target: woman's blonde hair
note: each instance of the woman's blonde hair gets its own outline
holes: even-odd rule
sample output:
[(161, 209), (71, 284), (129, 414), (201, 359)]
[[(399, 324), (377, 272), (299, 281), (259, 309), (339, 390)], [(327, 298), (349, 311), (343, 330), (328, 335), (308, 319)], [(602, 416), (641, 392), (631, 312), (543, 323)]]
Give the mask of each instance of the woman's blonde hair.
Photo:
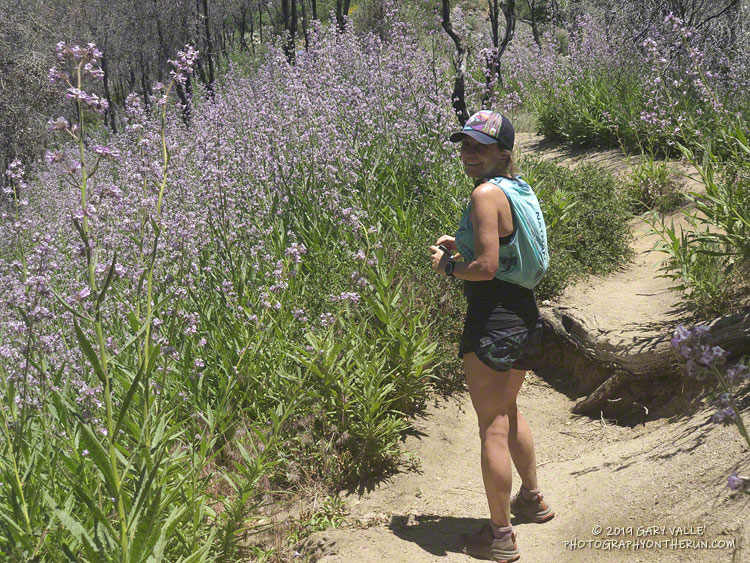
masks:
[[(508, 154), (508, 157), (505, 168), (502, 171), (501, 175), (508, 177), (515, 178), (520, 172), (519, 168), (514, 155), (514, 152), (510, 150), (497, 147), (502, 155)], [(475, 187), (483, 183), (483, 179), (477, 177), (474, 182)]]
[(500, 149), (503, 154), (508, 154), (507, 166), (505, 172), (505, 176), (509, 176), (514, 178), (518, 175), (520, 171), (517, 164), (513, 151), (505, 149)]

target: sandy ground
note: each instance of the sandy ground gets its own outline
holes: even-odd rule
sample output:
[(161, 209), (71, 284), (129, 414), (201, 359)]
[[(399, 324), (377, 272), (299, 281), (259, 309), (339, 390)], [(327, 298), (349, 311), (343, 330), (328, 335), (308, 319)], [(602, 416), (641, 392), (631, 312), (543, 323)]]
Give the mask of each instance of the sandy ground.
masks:
[[(554, 520), (540, 525), (513, 521), (523, 562), (750, 562), (750, 498), (725, 489), (728, 473), (750, 467), (750, 455), (735, 428), (711, 424), (712, 407), (705, 405), (688, 416), (651, 420), (636, 426), (621, 426), (614, 421), (575, 416), (569, 411), (578, 398), (566, 395), (563, 381), (543, 381), (531, 372), (519, 396), (519, 406), (528, 418), (535, 438), (540, 486), (556, 513)], [(475, 416), (467, 395), (461, 394), (433, 405), (417, 423), (418, 435), (408, 437), (403, 448), (414, 456), (412, 467), (379, 484), (374, 490), (343, 494), (349, 512), (344, 528), (314, 534), (307, 542), (324, 562), (465, 562), (473, 559), (461, 553), (460, 532), (477, 530), (488, 516), (479, 463), (479, 442)], [(635, 261), (622, 271), (569, 288), (560, 302), (572, 304), (597, 321), (604, 339), (635, 339), (654, 333), (667, 334), (684, 314), (668, 280), (657, 277), (662, 255), (647, 252), (657, 239), (642, 219), (633, 221)], [(573, 166), (580, 160), (594, 161), (620, 174), (628, 168), (619, 151), (588, 153), (551, 149), (544, 154)], [(528, 135), (519, 139), (522, 150), (537, 150), (540, 138)], [(745, 401), (746, 419), (750, 417), (750, 400)], [(690, 189), (696, 189), (692, 180), (686, 179)]]
[[(656, 420), (632, 428), (573, 415), (568, 411), (574, 402), (531, 373), (519, 397), (519, 406), (527, 416), (535, 436), (540, 483), (557, 516), (545, 525), (513, 522), (523, 561), (542, 562), (693, 562), (750, 561), (750, 527), (746, 523), (750, 501), (725, 489), (726, 476), (743, 459), (745, 467), (750, 457), (742, 448), (735, 428), (712, 425), (708, 409), (681, 420)], [(323, 562), (467, 562), (473, 559), (461, 553), (459, 533), (480, 527), (488, 513), (481, 480), (476, 419), (467, 397), (462, 395), (433, 406), (417, 427), (424, 434), (407, 439), (406, 448), (418, 458), (417, 470), (398, 474), (371, 491), (346, 497), (350, 512), (346, 528), (318, 533), (312, 541), (322, 546)], [(640, 540), (639, 549), (631, 547)]]

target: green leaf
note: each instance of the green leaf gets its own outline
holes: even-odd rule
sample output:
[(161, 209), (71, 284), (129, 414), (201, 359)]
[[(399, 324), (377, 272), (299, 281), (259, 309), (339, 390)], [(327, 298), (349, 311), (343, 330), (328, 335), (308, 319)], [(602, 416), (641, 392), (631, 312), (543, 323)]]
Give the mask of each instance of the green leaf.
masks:
[(117, 251), (115, 250), (112, 262), (110, 266), (109, 271), (102, 288), (97, 299), (97, 303), (101, 304), (112, 281), (114, 275), (117, 256)]
[(111, 539), (116, 538), (118, 534), (116, 533), (108, 519), (97, 505), (96, 499), (91, 498), (76, 479), (71, 479), (70, 484), (77, 498), (86, 505), (87, 509), (91, 512), (101, 527), (103, 527), (109, 534)]
[[(137, 318), (131, 312), (128, 316), (130, 325), (131, 325), (131, 330), (137, 330), (136, 334), (131, 337), (121, 348), (118, 354), (119, 355), (133, 344), (144, 333), (146, 329), (149, 325), (151, 321), (151, 316), (147, 317), (139, 327)], [(130, 317), (132, 314), (132, 320)]]
[(102, 560), (90, 536), (81, 523), (71, 516), (67, 511), (60, 509), (52, 498), (45, 492), (44, 496), (46, 502), (56, 516), (69, 532), (82, 546), (90, 561), (100, 561)]
[[(138, 371), (132, 379), (130, 386), (122, 403), (119, 410), (120, 410), (114, 432), (114, 436), (119, 436), (119, 431), (129, 411), (130, 405), (139, 387), (141, 377), (144, 371), (142, 362), (138, 370)], [(125, 369), (120, 368), (124, 373), (128, 373)]]
[(162, 561), (164, 550), (168, 541), (172, 536), (175, 528), (183, 518), (188, 509), (188, 505), (176, 505), (173, 509), (167, 519), (161, 527), (161, 533), (156, 543), (153, 548), (153, 552), (149, 558), (147, 563), (158, 563)]
[[(161, 500), (162, 488), (157, 488), (153, 497), (151, 497), (145, 517), (138, 522), (136, 531), (131, 544), (131, 555), (134, 561), (141, 561), (151, 553), (153, 546), (156, 541), (155, 533), (158, 533), (157, 519), (161, 508)], [(137, 513), (136, 516), (141, 516)]]
[(209, 535), (204, 541), (204, 545), (200, 547), (194, 552), (186, 558), (181, 558), (177, 563), (203, 563), (208, 560), (208, 558), (211, 553), (211, 549), (213, 545), (213, 539), (216, 533), (216, 529), (214, 526)]
[(131, 330), (137, 332), (141, 327), (138, 317), (132, 311), (127, 313), (128, 324), (129, 324)]
[(104, 477), (110, 497), (117, 497), (119, 493), (117, 485), (117, 481), (112, 469), (109, 458), (105, 449), (88, 424), (83, 423), (78, 426), (81, 432), (81, 441), (83, 446), (88, 449), (96, 466)]
[(20, 526), (14, 514), (4, 505), (0, 505), (0, 521), (4, 522), (16, 535), (19, 538), (23, 538), (27, 536), (27, 532)]
[(106, 377), (98, 356), (95, 351), (92, 345), (81, 329), (76, 319), (74, 319), (74, 327), (77, 339), (84, 353), (89, 360), (101, 382), (106, 385)]
[(58, 301), (63, 307), (65, 309), (77, 318), (85, 320), (89, 322), (93, 322), (93, 319), (87, 316), (76, 310), (68, 304), (62, 296), (53, 289), (50, 288), (51, 293), (55, 296)]

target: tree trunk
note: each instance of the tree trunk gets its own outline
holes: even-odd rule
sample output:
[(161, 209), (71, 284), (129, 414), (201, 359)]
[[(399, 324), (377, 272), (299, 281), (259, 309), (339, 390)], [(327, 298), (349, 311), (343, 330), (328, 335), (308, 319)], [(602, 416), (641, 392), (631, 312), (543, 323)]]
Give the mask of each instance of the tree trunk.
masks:
[(300, 5), (302, 12), (302, 27), (305, 45), (305, 51), (309, 51), (309, 44), (308, 21), (307, 12), (305, 4), (305, 0), (300, 0)]
[[(294, 44), (292, 36), (291, 38), (290, 23), (289, 0), (281, 0), (282, 15), (284, 32), (286, 35), (284, 39), (284, 50), (287, 60), (291, 63), (293, 59), (293, 52)], [(293, 4), (294, 0), (292, 0)]]
[(465, 102), (465, 75), (467, 66), (468, 52), (468, 45), (465, 38), (458, 34), (453, 28), (450, 19), (451, 6), (450, 5), (450, 0), (442, 0), (442, 26), (446, 33), (450, 36), (454, 43), (456, 48), (456, 56), (453, 61), (455, 71), (454, 86), (452, 97), (452, 104), (454, 111), (461, 126), (465, 124), (469, 117)]
[(240, 33), (240, 51), (249, 51), (248, 46), (245, 39), (245, 35), (247, 27), (247, 6), (244, 4), (242, 4), (240, 10), (239, 35)]
[(507, 48), (508, 45), (514, 36), (516, 19), (515, 14), (515, 0), (508, 0), (503, 6), (503, 11), (506, 22), (505, 32), (502, 43), (500, 45), (497, 58), (499, 68), (501, 58)]
[(150, 94), (151, 92), (149, 83), (150, 81), (149, 79), (147, 66), (144, 59), (143, 53), (141, 51), (140, 56), (141, 78), (141, 85), (143, 93), (144, 103), (144, 110), (148, 113), (150, 106)]
[(260, 45), (264, 44), (263, 43), (263, 31), (262, 8), (262, 0), (258, 0), (258, 5), (259, 27), (259, 37)]
[(350, 0), (337, 0), (336, 5), (336, 16), (337, 26), (339, 31), (343, 32), (345, 28), (345, 18), (348, 16), (350, 7)]
[(317, 7), (317, 0), (311, 0), (312, 18), (314, 20), (318, 20)]
[(228, 35), (228, 31), (222, 24), (222, 29), (219, 35), (219, 39), (220, 49), (222, 54), (227, 61), (229, 60), (229, 56), (228, 51), (230, 44)]
[(493, 50), (487, 60), (487, 69), (485, 82), (485, 86), (482, 98), (482, 107), (485, 109), (490, 102), (493, 88), (498, 80), (502, 85), (502, 79), (500, 73), (500, 64), (501, 58), (514, 35), (515, 27), (515, 0), (508, 0), (502, 5), (502, 9), (506, 22), (504, 35), (502, 41), (499, 40), (499, 19), (500, 9), (498, 4), (498, 0), (488, 0), (489, 12), (489, 16), (492, 33)]
[(115, 118), (115, 105), (113, 102), (109, 85), (109, 71), (107, 62), (108, 60), (106, 53), (101, 56), (101, 66), (103, 73), (103, 87), (105, 99), (106, 99), (108, 104), (107, 113), (109, 120), (110, 127), (114, 133), (117, 133)]
[[(189, 125), (191, 117), (191, 102), (189, 92), (186, 91), (179, 82), (175, 82), (176, 92), (182, 104), (182, 118), (185, 125)], [(188, 74), (186, 81), (186, 87), (189, 91), (189, 82), (190, 78)]]
[(529, 9), (530, 15), (530, 22), (532, 30), (533, 38), (535, 42), (538, 46), (541, 46), (538, 28), (536, 14), (536, 0), (526, 0)]
[(206, 58), (208, 65), (208, 80), (207, 87), (210, 95), (213, 95), (214, 73), (213, 48), (210, 31), (210, 24), (209, 19), (208, 4), (207, 0), (203, 0), (203, 6), (204, 28), (206, 48)]
[(115, 87), (119, 101), (123, 103), (124, 103), (125, 97), (125, 89), (122, 76), (120, 76), (117, 81), (117, 83)]
[(291, 16), (289, 32), (290, 50), (292, 55), (292, 59), (294, 59), (296, 47), (296, 36), (298, 20), (297, 5), (297, 0), (291, 0)]
[(199, 56), (195, 62), (198, 73), (197, 73), (200, 80), (204, 85), (208, 85), (208, 79), (202, 62), (202, 58)]
[(254, 25), (254, 16), (252, 10), (250, 7), (250, 47), (251, 51), (253, 55), (255, 54)]
[(158, 41), (157, 53), (158, 53), (157, 75), (160, 82), (163, 81), (163, 65), (166, 65), (169, 57), (164, 39), (162, 26), (157, 8), (157, 0), (153, 0), (152, 4), (154, 8), (153, 12), (153, 16), (156, 22), (157, 35)]
[[(620, 417), (635, 413), (643, 413), (644, 406), (658, 398), (666, 400), (675, 393), (675, 386), (688, 384), (681, 375), (683, 370), (671, 345), (671, 331), (667, 329), (661, 334), (634, 340), (632, 336), (620, 339), (610, 331), (602, 331), (594, 320), (569, 307), (557, 306), (542, 309), (541, 314), (544, 327), (544, 351), (533, 368), (540, 376), (566, 379), (575, 390), (575, 394), (585, 395), (572, 409), (574, 413), (595, 416)], [(740, 313), (715, 319), (708, 323), (710, 341), (728, 351), (732, 360), (750, 354), (750, 308)]]

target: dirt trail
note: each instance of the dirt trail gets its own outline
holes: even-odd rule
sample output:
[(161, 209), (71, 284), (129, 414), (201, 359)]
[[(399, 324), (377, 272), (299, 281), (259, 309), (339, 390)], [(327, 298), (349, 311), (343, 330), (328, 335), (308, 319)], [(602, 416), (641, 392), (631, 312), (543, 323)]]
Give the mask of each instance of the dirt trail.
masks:
[[(630, 428), (569, 413), (577, 397), (564, 395), (565, 381), (543, 381), (531, 372), (519, 396), (519, 406), (530, 422), (536, 444), (540, 486), (556, 513), (554, 520), (541, 525), (513, 521), (523, 562), (750, 562), (750, 500), (724, 488), (730, 471), (750, 465), (750, 452), (743, 448), (735, 427), (718, 427), (709, 420), (714, 409), (704, 405), (683, 418), (654, 420)], [(414, 454), (415, 465), (365, 493), (344, 495), (349, 514), (344, 528), (315, 534), (308, 541), (326, 563), (341, 562), (466, 562), (474, 560), (461, 552), (459, 533), (479, 528), (488, 514), (481, 478), (476, 419), (467, 394), (434, 404), (416, 425), (420, 435), (407, 438), (404, 449)], [(623, 271), (569, 289), (560, 301), (574, 304), (597, 321), (605, 338), (624, 339), (667, 330), (683, 315), (666, 279), (656, 277), (661, 256), (645, 252), (655, 241), (642, 221), (634, 220), (636, 260)], [(617, 150), (585, 155), (550, 153), (572, 164), (584, 156), (618, 172), (627, 166)], [(529, 135), (520, 139), (522, 149), (538, 145), (539, 139)], [(514, 491), (520, 481), (514, 472)], [(639, 549), (630, 547), (640, 540)]]
[[(569, 414), (573, 402), (531, 374), (518, 399), (535, 435), (540, 483), (557, 516), (543, 525), (514, 522), (523, 561), (546, 562), (697, 561), (706, 562), (749, 561), (750, 527), (745, 522), (750, 508), (748, 501), (732, 497), (724, 487), (727, 475), (743, 455), (735, 429), (712, 426), (709, 411), (677, 422), (655, 421), (630, 429)], [(479, 445), (474, 414), (466, 396), (460, 396), (432, 407), (417, 428), (425, 435), (407, 440), (406, 448), (419, 458), (418, 471), (400, 473), (363, 496), (349, 495), (347, 528), (319, 533), (312, 540), (329, 553), (320, 561), (369, 563), (468, 562), (474, 559), (461, 553), (460, 532), (478, 528), (488, 516), (479, 467)], [(655, 541), (637, 551), (616, 545), (609, 551), (594, 546), (573, 550), (567, 542), (594, 540)], [(738, 548), (694, 549), (685, 544), (668, 545), (665, 540), (733, 541), (746, 547), (741, 553)], [(637, 533), (651, 526), (667, 527), (660, 535), (638, 537)], [(697, 534), (681, 536), (669, 527)], [(594, 535), (594, 526), (602, 526), (601, 536)]]

